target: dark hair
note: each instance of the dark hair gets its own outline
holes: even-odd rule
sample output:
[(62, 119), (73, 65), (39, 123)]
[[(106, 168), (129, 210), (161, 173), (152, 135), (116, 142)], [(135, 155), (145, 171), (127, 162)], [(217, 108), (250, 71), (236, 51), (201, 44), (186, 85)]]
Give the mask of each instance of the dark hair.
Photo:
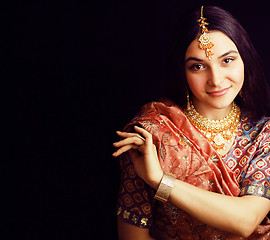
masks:
[[(256, 51), (253, 46), (247, 33), (237, 20), (228, 12), (219, 7), (213, 6), (205, 6), (203, 12), (203, 14), (209, 24), (207, 27), (209, 31), (213, 30), (220, 31), (227, 35), (235, 44), (239, 52), (244, 63), (244, 68), (245, 78), (243, 87), (241, 91), (241, 97), (237, 96), (235, 100), (237, 104), (253, 118), (257, 119), (262, 116), (269, 114), (270, 100), (270, 90), (261, 66), (260, 60)], [(168, 59), (167, 72), (168, 78), (166, 82), (167, 95), (180, 106), (186, 105), (186, 97), (188, 88), (187, 83), (185, 78), (184, 59), (187, 48), (200, 32), (199, 25), (197, 21), (200, 17), (200, 8), (190, 11), (183, 15), (175, 30), (173, 37), (172, 46)]]

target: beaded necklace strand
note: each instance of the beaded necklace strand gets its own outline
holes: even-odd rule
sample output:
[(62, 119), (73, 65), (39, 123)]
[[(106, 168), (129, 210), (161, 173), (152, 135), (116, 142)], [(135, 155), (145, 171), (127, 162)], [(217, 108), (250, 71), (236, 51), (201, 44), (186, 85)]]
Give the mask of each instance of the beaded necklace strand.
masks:
[(235, 137), (238, 128), (240, 124), (240, 118), (241, 112), (239, 107), (234, 103), (229, 114), (224, 118), (220, 120), (210, 120), (204, 117), (197, 112), (192, 103), (191, 103), (189, 108), (184, 111), (185, 114), (194, 126), (210, 141), (213, 146), (219, 153), (226, 148), (226, 144), (231, 142), (232, 138)]

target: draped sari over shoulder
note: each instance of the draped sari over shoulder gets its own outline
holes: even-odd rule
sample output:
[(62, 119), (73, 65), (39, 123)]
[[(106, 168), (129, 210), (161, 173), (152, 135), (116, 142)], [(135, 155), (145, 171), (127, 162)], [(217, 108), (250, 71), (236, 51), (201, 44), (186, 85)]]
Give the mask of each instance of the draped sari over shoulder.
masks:
[[(190, 122), (178, 106), (168, 100), (164, 100), (161, 102), (153, 102), (144, 106), (141, 111), (125, 128), (126, 131), (133, 131), (133, 125), (140, 125), (152, 134), (153, 138), (153, 142), (157, 148), (159, 160), (163, 171), (174, 174), (178, 179), (205, 190), (231, 196), (239, 196), (240, 192), (239, 181), (234, 173), (223, 160), (208, 141)], [(243, 239), (236, 235), (218, 230), (199, 221), (170, 202), (162, 203), (153, 199), (154, 191), (141, 180), (139, 178), (134, 170), (131, 157), (127, 154), (121, 158), (122, 178), (117, 213), (123, 220), (140, 227), (149, 228), (152, 236), (156, 239), (164, 240), (179, 239), (190, 239), (194, 240), (199, 239)], [(267, 217), (262, 223), (248, 239), (270, 239), (270, 223)]]

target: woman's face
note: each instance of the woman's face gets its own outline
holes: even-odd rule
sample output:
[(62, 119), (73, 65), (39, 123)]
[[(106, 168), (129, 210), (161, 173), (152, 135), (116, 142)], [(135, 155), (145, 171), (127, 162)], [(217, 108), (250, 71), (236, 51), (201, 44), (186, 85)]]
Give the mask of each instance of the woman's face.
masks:
[(224, 117), (229, 113), (233, 101), (243, 86), (244, 78), (244, 64), (236, 46), (232, 40), (223, 33), (218, 31), (209, 32), (215, 45), (211, 49), (214, 54), (210, 60), (205, 56), (205, 51), (199, 48), (199, 43), (197, 38), (192, 42), (187, 49), (185, 57), (185, 70), (187, 82), (192, 93), (192, 102), (198, 112), (209, 119), (216, 119)]

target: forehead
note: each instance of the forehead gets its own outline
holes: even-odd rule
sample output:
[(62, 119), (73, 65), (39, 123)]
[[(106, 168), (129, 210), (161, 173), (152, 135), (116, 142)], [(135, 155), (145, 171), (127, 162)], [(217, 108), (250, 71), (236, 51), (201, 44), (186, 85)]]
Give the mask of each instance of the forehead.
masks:
[[(213, 48), (211, 49), (214, 54), (211, 58), (215, 58), (231, 50), (239, 51), (234, 43), (228, 36), (223, 33), (219, 31), (209, 31), (208, 33), (212, 36), (212, 41), (214, 44)], [(206, 54), (205, 56), (205, 51), (199, 48), (199, 44), (198, 37), (196, 37), (191, 43), (188, 47), (187, 49), (185, 58), (192, 57), (190, 56), (202, 59), (207, 59)]]

